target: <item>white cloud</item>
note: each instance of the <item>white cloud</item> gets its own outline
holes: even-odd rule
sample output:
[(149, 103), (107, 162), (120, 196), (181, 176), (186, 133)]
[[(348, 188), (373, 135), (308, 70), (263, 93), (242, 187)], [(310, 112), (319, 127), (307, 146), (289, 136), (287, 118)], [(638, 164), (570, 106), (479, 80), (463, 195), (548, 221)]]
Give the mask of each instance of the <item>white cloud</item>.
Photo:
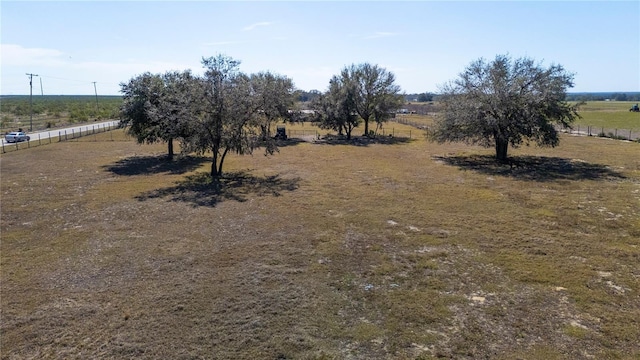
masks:
[(265, 26), (269, 26), (273, 24), (273, 22), (258, 22), (245, 27), (241, 30), (245, 31), (249, 31), (253, 30), (258, 27)]
[(26, 48), (22, 46), (14, 44), (0, 44), (0, 56), (3, 66), (61, 66), (69, 63), (65, 58), (65, 54), (61, 50), (42, 48)]
[(14, 44), (0, 44), (0, 53), (2, 72), (2, 77), (0, 83), (0, 90), (2, 94), (29, 94), (28, 80), (25, 80), (25, 72), (32, 72), (38, 74), (44, 85), (44, 93), (49, 94), (90, 94), (93, 90), (92, 82), (97, 81), (100, 94), (119, 94), (119, 83), (145, 72), (160, 73), (172, 70), (180, 71), (190, 69), (197, 73), (201, 68), (197, 58), (191, 63), (182, 63), (167, 61), (150, 61), (144, 58), (128, 59), (116, 59), (112, 61), (78, 61), (62, 51), (44, 48), (29, 48)]

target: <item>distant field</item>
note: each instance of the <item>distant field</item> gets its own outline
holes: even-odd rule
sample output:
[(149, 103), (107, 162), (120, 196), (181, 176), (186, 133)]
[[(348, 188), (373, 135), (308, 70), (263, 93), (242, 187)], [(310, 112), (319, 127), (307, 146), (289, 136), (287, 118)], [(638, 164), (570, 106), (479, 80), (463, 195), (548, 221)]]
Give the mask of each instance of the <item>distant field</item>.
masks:
[[(640, 113), (628, 111), (635, 102), (622, 102), (614, 101), (610, 102), (604, 101), (595, 101), (586, 103), (580, 107), (579, 113), (582, 118), (576, 120), (574, 124), (575, 129), (586, 130), (587, 126), (591, 126), (595, 135), (602, 131), (606, 133), (613, 132), (618, 129), (621, 134), (628, 135), (628, 131), (630, 130), (636, 133), (640, 132)], [(433, 124), (434, 117), (430, 115), (404, 114), (398, 114), (392, 121), (412, 124), (415, 126), (429, 126)]]
[(576, 125), (595, 127), (599, 131), (603, 128), (607, 131), (611, 131), (615, 129), (623, 129), (627, 130), (640, 131), (640, 112), (630, 112), (629, 110), (635, 102), (631, 102), (613, 101), (609, 102), (605, 101), (597, 101), (595, 102), (588, 102), (580, 107), (579, 113), (583, 118), (576, 120)]
[(29, 96), (0, 96), (0, 134), (21, 128), (27, 132), (33, 124), (33, 131), (61, 127), (72, 124), (83, 123), (98, 120), (117, 119), (120, 106), (123, 98), (119, 96), (98, 96), (97, 101), (95, 96), (33, 96), (32, 102), (33, 114), (33, 120), (31, 120), (31, 105)]

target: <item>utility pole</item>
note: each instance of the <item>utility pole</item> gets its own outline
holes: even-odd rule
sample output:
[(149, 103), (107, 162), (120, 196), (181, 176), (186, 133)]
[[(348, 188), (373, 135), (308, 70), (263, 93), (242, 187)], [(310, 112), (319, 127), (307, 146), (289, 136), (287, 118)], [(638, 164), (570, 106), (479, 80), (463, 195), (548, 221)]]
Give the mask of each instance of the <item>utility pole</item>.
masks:
[(26, 75), (30, 77), (30, 131), (33, 131), (33, 119), (32, 100), (32, 80), (33, 76), (39, 76), (36, 74), (27, 73)]
[(41, 96), (45, 95), (43, 93), (42, 78), (41, 76), (39, 79), (40, 80), (41, 92)]
[(96, 116), (98, 116), (98, 110), (99, 112), (98, 105), (98, 97), (97, 93), (96, 82), (93, 82), (95, 94), (96, 102)]

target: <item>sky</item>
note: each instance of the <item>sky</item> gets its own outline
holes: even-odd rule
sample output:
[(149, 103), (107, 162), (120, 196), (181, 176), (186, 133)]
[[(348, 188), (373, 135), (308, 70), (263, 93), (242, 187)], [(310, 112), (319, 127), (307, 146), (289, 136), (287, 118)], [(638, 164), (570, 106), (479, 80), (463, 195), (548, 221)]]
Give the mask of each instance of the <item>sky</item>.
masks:
[(196, 74), (203, 74), (201, 59), (222, 54), (241, 61), (240, 70), (246, 73), (268, 71), (289, 77), (298, 89), (325, 91), (332, 76), (351, 64), (370, 63), (384, 68), (396, 75), (396, 82), (405, 93), (437, 92), (443, 84), (456, 78), (471, 62), (480, 58), (491, 60), (503, 53), (515, 58), (530, 57), (545, 66), (558, 63), (574, 75), (574, 86), (568, 92), (640, 92), (640, 1), (373, 1), (233, 1), (46, 1), (42, 2), (1, 0), (0, 5), (0, 95), (29, 95), (29, 74), (33, 74), (33, 94), (53, 95), (120, 95), (120, 84), (144, 72), (161, 73), (172, 70), (191, 70)]

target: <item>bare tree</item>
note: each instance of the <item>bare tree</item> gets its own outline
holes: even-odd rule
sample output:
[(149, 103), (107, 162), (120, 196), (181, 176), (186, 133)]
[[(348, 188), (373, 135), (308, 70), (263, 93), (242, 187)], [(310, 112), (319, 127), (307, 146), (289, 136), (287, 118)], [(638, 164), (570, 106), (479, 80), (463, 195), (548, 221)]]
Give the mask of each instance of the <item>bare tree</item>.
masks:
[(444, 108), (436, 122), (435, 128), (430, 137), (437, 142), (456, 142), (461, 141), (486, 147), (495, 146), (497, 160), (506, 161), (509, 144), (516, 148), (524, 142), (535, 141), (538, 145), (556, 147), (559, 143), (559, 135), (553, 124), (558, 124), (567, 127), (578, 117), (576, 105), (569, 104), (565, 101), (567, 89), (573, 86), (573, 74), (569, 73), (560, 65), (552, 65), (546, 68), (526, 57), (513, 60), (507, 55), (499, 55), (491, 62), (480, 59), (473, 62), (461, 73), (457, 79), (443, 86), (439, 100)]

